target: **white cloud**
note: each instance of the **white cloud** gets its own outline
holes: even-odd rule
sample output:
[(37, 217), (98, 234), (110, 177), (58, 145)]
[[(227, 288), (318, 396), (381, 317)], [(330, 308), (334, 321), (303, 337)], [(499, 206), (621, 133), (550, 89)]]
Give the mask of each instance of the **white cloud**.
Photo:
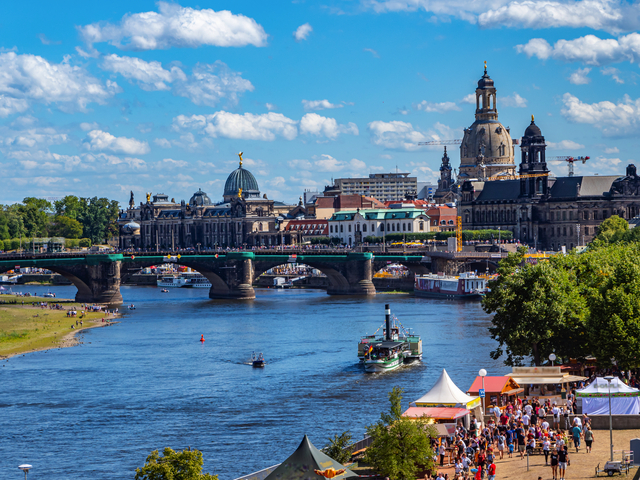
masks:
[(476, 104), (476, 95), (473, 93), (471, 93), (467, 95), (460, 101), (460, 103), (469, 104)]
[(212, 64), (198, 64), (193, 70), (187, 81), (177, 83), (175, 91), (176, 94), (188, 98), (196, 105), (201, 105), (214, 106), (224, 98), (228, 100), (229, 104), (234, 105), (238, 102), (238, 95), (248, 91), (253, 91), (254, 87), (249, 80), (242, 78), (240, 73), (232, 70), (224, 63), (220, 61), (217, 61)]
[(119, 153), (123, 153), (132, 155), (139, 154), (147, 154), (150, 150), (148, 143), (137, 140), (133, 138), (121, 137), (116, 137), (110, 133), (99, 130), (92, 130), (87, 134), (88, 140), (84, 143), (84, 147), (88, 150), (93, 151), (108, 150)]
[[(461, 110), (456, 103), (452, 102), (439, 102), (441, 103), (429, 102), (424, 100), (418, 104), (414, 104), (414, 108), (417, 110), (421, 110), (427, 112), (432, 112), (443, 113), (451, 111), (459, 111)], [(474, 101), (475, 103), (475, 96)]]
[(582, 85), (590, 83), (591, 79), (587, 76), (591, 70), (591, 68), (586, 67), (584, 68), (578, 69), (570, 75), (569, 80), (571, 84), (578, 85)]
[(530, 40), (527, 44), (516, 46), (517, 51), (525, 54), (529, 57), (535, 56), (542, 60), (549, 58), (567, 62), (581, 62), (585, 64), (598, 66), (628, 61), (632, 63), (640, 63), (640, 34), (634, 32), (616, 39), (601, 39), (593, 35), (588, 35), (572, 40), (558, 40), (552, 47), (546, 40), (539, 38)]
[(484, 28), (555, 28), (559, 27), (588, 28), (613, 32), (637, 30), (639, 24), (637, 3), (619, 0), (489, 0), (484, 2), (460, 0), (361, 0), (364, 5), (378, 12), (407, 11), (423, 10), (436, 15), (430, 21), (448, 21), (448, 17), (453, 16)]
[(56, 103), (60, 109), (67, 111), (79, 110), (84, 111), (87, 105), (92, 102), (103, 104), (112, 96), (120, 90), (117, 84), (108, 80), (105, 86), (98, 80), (90, 75), (84, 68), (70, 65), (68, 57), (60, 64), (51, 63), (39, 56), (27, 54), (19, 55), (13, 52), (0, 53), (0, 116), (6, 117), (11, 114), (25, 111), (34, 102), (46, 104)]
[(342, 104), (334, 104), (325, 99), (323, 100), (315, 100), (311, 101), (307, 100), (302, 100), (303, 107), (306, 111), (328, 109), (342, 108), (345, 106)]
[(122, 50), (145, 50), (166, 49), (174, 47), (181, 48), (194, 48), (204, 45), (227, 47), (237, 47), (249, 45), (261, 47), (266, 45), (267, 36), (263, 28), (254, 19), (225, 10), (217, 12), (211, 9), (195, 9), (164, 2), (158, 2), (158, 13), (153, 11), (124, 15), (118, 24), (104, 23), (93, 23), (79, 28), (80, 35), (87, 44), (106, 42)]
[(343, 162), (338, 161), (338, 160), (331, 156), (326, 154), (322, 154), (314, 161), (314, 165), (318, 171), (325, 172), (335, 172), (343, 170), (345, 166)]
[(377, 51), (373, 49), (369, 48), (363, 48), (363, 51), (371, 53), (375, 58), (380, 58), (380, 57)]
[(411, 123), (399, 121), (386, 122), (380, 121), (374, 121), (368, 124), (368, 128), (371, 135), (371, 139), (374, 144), (393, 149), (415, 150), (421, 147), (416, 143), (431, 140), (422, 133), (415, 130)]
[(173, 167), (178, 167), (183, 168), (189, 166), (188, 162), (181, 160), (176, 160), (169, 158), (165, 158), (160, 162), (166, 166)]
[(265, 103), (265, 107), (270, 111), (276, 110), (278, 109), (277, 105), (270, 103), (266, 102), (268, 103)]
[(335, 119), (321, 116), (315, 113), (308, 113), (303, 116), (300, 122), (300, 133), (319, 136), (324, 136), (331, 139), (335, 139), (341, 133), (357, 135), (359, 134), (357, 126), (351, 122), (347, 125), (339, 125)]
[(154, 141), (155, 144), (162, 148), (171, 148), (171, 142), (165, 138), (158, 138), (154, 139)]
[(619, 149), (616, 147), (608, 147), (604, 149), (604, 151), (606, 154), (619, 153)]
[(514, 92), (511, 96), (502, 97), (501, 102), (503, 106), (519, 108), (527, 108), (527, 100), (520, 96), (518, 93)]
[(194, 115), (190, 116), (180, 115), (174, 118), (173, 123), (174, 130), (181, 130), (185, 129), (198, 130), (213, 137), (224, 137), (228, 138), (273, 141), (278, 135), (290, 141), (297, 136), (297, 122), (281, 114), (272, 112), (260, 115), (248, 113), (242, 114), (237, 114), (224, 111), (220, 111), (210, 115)]
[(169, 90), (170, 88), (166, 83), (171, 83), (177, 80), (186, 80), (186, 76), (180, 68), (174, 66), (169, 70), (164, 69), (159, 61), (155, 61), (147, 62), (139, 58), (133, 57), (121, 57), (114, 54), (104, 56), (101, 67), (105, 70), (117, 73), (130, 80), (136, 80), (141, 88), (145, 90)]
[(297, 42), (299, 42), (307, 39), (309, 35), (313, 30), (313, 29), (309, 23), (304, 23), (306, 24), (301, 25), (297, 28), (293, 34), (294, 37)]
[(142, 89), (149, 91), (172, 90), (175, 95), (186, 97), (197, 105), (215, 106), (223, 99), (227, 99), (230, 105), (235, 105), (238, 101), (238, 96), (246, 91), (253, 91), (254, 87), (249, 80), (242, 78), (241, 74), (232, 70), (223, 62), (217, 61), (212, 64), (198, 64), (192, 69), (192, 74), (188, 76), (179, 68), (174, 66), (169, 70), (162, 67), (161, 63), (156, 61), (148, 62), (135, 57), (122, 57), (112, 54), (105, 57), (101, 65), (103, 69), (117, 73), (130, 80), (135, 80)]
[(569, 140), (563, 140), (557, 143), (551, 142), (547, 142), (547, 146), (551, 149), (562, 150), (574, 150), (581, 149), (585, 148), (585, 146), (576, 142)]
[(626, 94), (621, 102), (615, 103), (608, 101), (604, 101), (591, 104), (581, 102), (578, 98), (566, 92), (563, 97), (563, 107), (561, 111), (564, 117), (570, 122), (577, 123), (591, 124), (595, 127), (603, 131), (604, 135), (621, 135), (632, 134), (638, 131), (640, 126), (640, 99), (633, 100)]
[(624, 80), (622, 80), (619, 76), (620, 71), (616, 68), (612, 67), (605, 67), (600, 70), (603, 75), (607, 76), (611, 76), (614, 81), (619, 84), (624, 84)]
[(99, 128), (99, 126), (97, 122), (90, 122), (92, 123), (87, 122), (83, 122), (79, 124), (80, 129), (84, 131), (86, 131), (95, 130)]

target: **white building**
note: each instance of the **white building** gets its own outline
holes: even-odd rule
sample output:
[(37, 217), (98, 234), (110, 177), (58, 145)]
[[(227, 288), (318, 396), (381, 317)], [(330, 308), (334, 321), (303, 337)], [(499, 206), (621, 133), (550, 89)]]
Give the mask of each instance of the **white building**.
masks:
[(343, 194), (347, 195), (354, 194), (369, 196), (381, 201), (402, 201), (408, 193), (416, 194), (418, 186), (417, 181), (417, 177), (410, 177), (408, 173), (377, 173), (361, 178), (341, 178), (335, 179), (334, 184), (325, 190), (325, 194), (332, 190), (334, 194)]
[(343, 243), (350, 244), (361, 242), (366, 236), (374, 236), (381, 237), (393, 233), (425, 233), (430, 231), (430, 225), (429, 218), (423, 210), (415, 208), (413, 204), (393, 204), (387, 209), (364, 209), (353, 211), (342, 211), (334, 213), (328, 221), (329, 227), (329, 237), (339, 237)]

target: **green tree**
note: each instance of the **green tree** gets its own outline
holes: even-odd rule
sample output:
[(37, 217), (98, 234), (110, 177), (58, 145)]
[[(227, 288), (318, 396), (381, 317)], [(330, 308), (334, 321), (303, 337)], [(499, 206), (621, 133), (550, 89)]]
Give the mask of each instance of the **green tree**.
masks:
[(431, 470), (433, 466), (433, 452), (431, 446), (431, 439), (435, 434), (426, 417), (415, 420), (402, 416), (401, 404), (403, 389), (394, 387), (389, 396), (391, 407), (389, 413), (382, 413), (381, 418), (377, 423), (367, 427), (367, 432), (372, 438), (372, 444), (366, 449), (364, 461), (374, 468), (378, 474), (399, 480), (414, 480), (421, 470)]
[(163, 450), (162, 457), (157, 450), (153, 451), (147, 458), (144, 467), (136, 469), (135, 480), (218, 480), (218, 475), (202, 474), (203, 458), (201, 451), (195, 450), (191, 450), (175, 451), (168, 447)]
[(0, 242), (0, 251), (3, 251), (5, 249), (4, 244), (4, 243), (1, 239)]
[(350, 460), (353, 449), (352, 446), (352, 437), (349, 431), (346, 431), (339, 435), (337, 434), (330, 438), (329, 439), (329, 444), (324, 449), (324, 453), (335, 460), (339, 463), (344, 464)]
[(562, 358), (585, 356), (585, 328), (586, 302), (577, 285), (578, 270), (575, 265), (575, 255), (569, 261), (563, 256), (557, 256), (548, 261), (531, 264), (523, 262), (525, 250), (521, 249), (517, 254), (511, 254), (501, 262), (497, 271), (498, 277), (489, 284), (491, 291), (486, 294), (482, 304), (485, 312), (494, 314), (489, 330), (493, 339), (497, 340), (499, 345), (490, 355), (496, 360), (505, 354), (505, 365), (522, 365), (526, 357), (532, 357), (533, 364), (538, 365), (552, 353)]
[(618, 241), (624, 241), (624, 238), (629, 231), (629, 226), (627, 221), (616, 215), (614, 215), (603, 221), (598, 228), (597, 234), (593, 241), (594, 246), (611, 243)]
[(117, 234), (118, 230), (116, 222), (119, 211), (119, 206), (117, 201), (111, 201), (106, 198), (93, 197), (89, 199), (81, 199), (85, 204), (77, 219), (82, 223), (85, 236), (91, 239), (92, 244), (101, 243)]
[(84, 211), (85, 203), (81, 199), (77, 197), (72, 195), (67, 195), (62, 200), (54, 201), (55, 213), (58, 216), (65, 216), (77, 220), (82, 211)]
[(59, 215), (54, 217), (49, 230), (50, 235), (67, 238), (81, 238), (83, 231), (83, 227), (81, 223), (74, 219), (64, 216)]

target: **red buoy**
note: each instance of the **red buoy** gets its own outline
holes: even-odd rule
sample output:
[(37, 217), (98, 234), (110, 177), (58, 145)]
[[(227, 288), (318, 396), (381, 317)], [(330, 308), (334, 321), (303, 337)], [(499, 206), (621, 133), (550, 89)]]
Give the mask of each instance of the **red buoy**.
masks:
[(204, 344), (205, 341), (203, 333), (201, 336), (200, 342), (203, 342)]

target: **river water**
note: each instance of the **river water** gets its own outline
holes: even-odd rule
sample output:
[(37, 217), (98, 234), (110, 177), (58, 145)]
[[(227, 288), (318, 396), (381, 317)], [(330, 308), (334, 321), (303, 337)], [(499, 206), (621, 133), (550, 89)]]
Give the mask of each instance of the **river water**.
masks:
[[(405, 389), (403, 407), (429, 390), (444, 368), (461, 390), (466, 390), (482, 367), (492, 375), (506, 374), (508, 369), (488, 356), (496, 344), (488, 337), (489, 318), (478, 304), (380, 294), (372, 298), (329, 296), (323, 291), (259, 289), (255, 301), (211, 301), (206, 289), (178, 289), (164, 295), (155, 287), (122, 287), (124, 301), (138, 306), (113, 327), (91, 329), (78, 335), (82, 346), (26, 354), (0, 362), (0, 478), (21, 478), (18, 464), (33, 464), (29, 479), (130, 479), (151, 451), (169, 446), (174, 449), (197, 448), (203, 452), (206, 472), (219, 474), (222, 480), (229, 480), (280, 462), (295, 450), (305, 433), (319, 449), (327, 443), (328, 437), (349, 429), (356, 441), (389, 405), (387, 393), (396, 385)], [(365, 374), (357, 363), (357, 342), (362, 334), (373, 333), (384, 321), (384, 303), (390, 303), (393, 314), (423, 337), (424, 363), (381, 374)], [(15, 290), (35, 292), (54, 291), (59, 298), (73, 298), (75, 287), (23, 287)], [(268, 365), (262, 371), (245, 364), (252, 351), (263, 352)], [(203, 333), (207, 342), (198, 342)]]

